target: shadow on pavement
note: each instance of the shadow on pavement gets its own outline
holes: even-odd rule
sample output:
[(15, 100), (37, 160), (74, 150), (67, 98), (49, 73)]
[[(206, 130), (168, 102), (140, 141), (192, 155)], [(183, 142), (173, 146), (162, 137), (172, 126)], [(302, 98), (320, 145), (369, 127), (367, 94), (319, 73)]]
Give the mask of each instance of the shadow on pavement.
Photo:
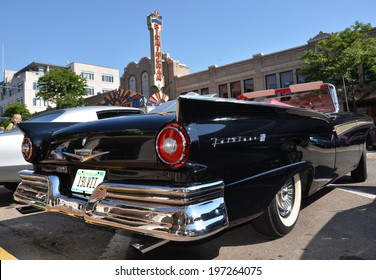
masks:
[[(143, 254), (134, 249), (128, 251), (125, 259), (176, 259), (182, 260), (187, 259), (191, 259), (195, 260), (200, 259), (213, 259), (219, 256), (220, 248), (232, 246), (233, 247), (248, 245), (253, 245), (270, 242), (272, 239), (263, 235), (258, 233), (253, 227), (250, 222), (245, 224), (230, 228), (212, 237), (200, 241), (183, 243), (184, 242), (171, 242), (147, 253)], [(307, 207), (332, 191), (332, 188), (324, 188), (312, 196), (307, 199), (304, 199), (302, 203), (302, 209)]]
[(366, 223), (363, 221), (376, 221), (376, 202), (374, 201), (371, 203), (367, 204), (347, 210), (339, 212), (316, 234), (307, 247), (301, 259), (313, 259), (318, 260), (322, 259), (353, 260), (369, 259), (374, 260), (376, 259), (376, 222)]

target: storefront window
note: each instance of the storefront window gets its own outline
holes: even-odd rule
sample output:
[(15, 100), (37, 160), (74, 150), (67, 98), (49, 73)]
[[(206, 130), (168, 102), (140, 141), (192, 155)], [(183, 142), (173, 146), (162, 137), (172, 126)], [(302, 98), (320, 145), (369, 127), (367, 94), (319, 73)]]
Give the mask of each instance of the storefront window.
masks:
[(297, 69), (296, 72), (297, 82), (298, 84), (303, 83), (307, 82), (306, 81), (306, 79), (305, 74), (304, 76), (301, 72), (300, 74), (300, 69)]
[(277, 74), (272, 74), (270, 75), (266, 75), (266, 89), (275, 89), (277, 88), (276, 75)]
[(248, 80), (244, 80), (244, 92), (253, 92), (254, 90), (254, 83), (253, 79), (246, 79)]
[(231, 97), (236, 98), (240, 95), (241, 95), (241, 84), (239, 80), (238, 82), (234, 82), (230, 84), (231, 93)]
[(221, 84), (223, 85), (219, 85), (219, 96), (224, 98), (228, 98), (227, 84)]
[(281, 72), (280, 75), (280, 87), (283, 88), (289, 87), (292, 83), (293, 85), (293, 75), (292, 71), (288, 71), (284, 72)]
[(208, 94), (209, 94), (209, 88), (202, 88), (201, 91), (201, 95)]

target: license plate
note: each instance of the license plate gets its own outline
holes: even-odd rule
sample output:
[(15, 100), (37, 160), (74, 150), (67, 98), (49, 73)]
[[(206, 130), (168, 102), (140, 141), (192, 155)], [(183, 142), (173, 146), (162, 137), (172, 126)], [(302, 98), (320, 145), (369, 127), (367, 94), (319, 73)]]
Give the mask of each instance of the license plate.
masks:
[(84, 193), (87, 194), (91, 194), (98, 185), (104, 181), (104, 179), (106, 172), (101, 170), (92, 170), (80, 169), (78, 170), (77, 170), (75, 178), (72, 186), (71, 189), (74, 192)]

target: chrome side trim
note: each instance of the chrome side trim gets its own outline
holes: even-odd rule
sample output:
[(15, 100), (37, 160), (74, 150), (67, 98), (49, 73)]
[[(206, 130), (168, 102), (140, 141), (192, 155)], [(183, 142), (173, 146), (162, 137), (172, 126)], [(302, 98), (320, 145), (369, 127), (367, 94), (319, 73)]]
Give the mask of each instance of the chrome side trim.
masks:
[(189, 241), (204, 238), (220, 231), (228, 226), (228, 217), (224, 199), (224, 183), (220, 180), (198, 184), (170, 186), (120, 184), (106, 182), (99, 185), (94, 191), (88, 201), (74, 198), (63, 195), (59, 192), (60, 181), (58, 177), (53, 175), (46, 176), (35, 173), (29, 170), (23, 170), (18, 173), (22, 180), (14, 194), (14, 199), (20, 202), (27, 203), (47, 211), (64, 213), (73, 216), (82, 218), (88, 223), (115, 227), (140, 233), (162, 239), (180, 241)]

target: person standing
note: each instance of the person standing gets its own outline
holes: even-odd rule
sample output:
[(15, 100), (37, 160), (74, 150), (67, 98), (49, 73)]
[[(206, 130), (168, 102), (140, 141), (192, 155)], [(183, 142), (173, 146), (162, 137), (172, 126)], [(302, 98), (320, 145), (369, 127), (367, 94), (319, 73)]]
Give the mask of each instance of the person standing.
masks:
[(9, 130), (13, 129), (15, 127), (16, 123), (18, 123), (22, 121), (22, 116), (19, 114), (15, 114), (12, 116), (11, 123), (6, 127), (6, 131)]

